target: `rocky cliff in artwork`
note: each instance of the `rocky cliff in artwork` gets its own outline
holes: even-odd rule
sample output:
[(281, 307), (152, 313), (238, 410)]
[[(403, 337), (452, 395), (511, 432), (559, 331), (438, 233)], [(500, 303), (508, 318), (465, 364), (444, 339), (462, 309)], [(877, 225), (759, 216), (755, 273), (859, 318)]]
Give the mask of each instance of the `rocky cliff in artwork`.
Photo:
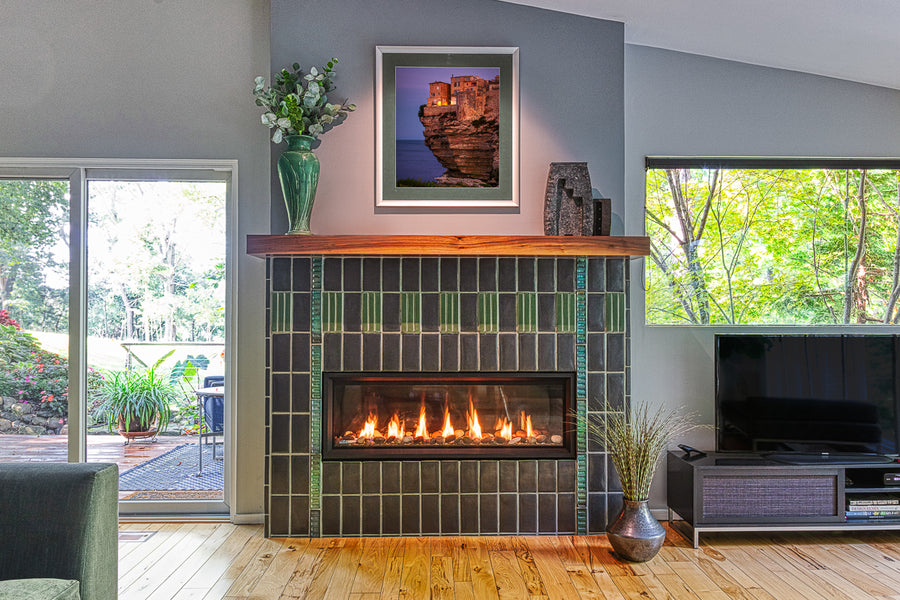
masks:
[[(427, 105), (423, 106), (420, 116), (424, 129), (425, 142), (436, 158), (447, 171), (435, 180), (438, 184), (447, 186), (494, 187), (498, 185), (499, 158), (499, 77), (489, 81), (473, 76), (452, 77), (450, 86), (432, 84), (432, 94)], [(446, 91), (448, 98), (442, 98)]]

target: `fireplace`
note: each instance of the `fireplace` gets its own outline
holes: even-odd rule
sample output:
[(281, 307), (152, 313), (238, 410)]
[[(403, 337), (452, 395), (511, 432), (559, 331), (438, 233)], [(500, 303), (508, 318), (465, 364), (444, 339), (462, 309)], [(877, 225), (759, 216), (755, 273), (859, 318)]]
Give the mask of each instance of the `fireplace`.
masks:
[[(551, 243), (546, 254), (505, 256), (435, 254), (434, 244), (423, 242), (412, 250), (432, 255), (377, 255), (379, 238), (365, 239), (369, 254), (343, 254), (355, 236), (265, 236), (275, 246), (267, 256), (265, 476), (266, 536), (516, 535), (601, 533), (621, 505), (622, 494), (604, 448), (567, 424), (571, 413), (599, 421), (608, 410), (624, 411), (629, 399), (628, 258), (593, 254), (590, 245), (619, 244), (622, 238), (530, 238), (520, 246), (532, 250)], [(376, 430), (385, 438), (395, 411), (406, 432), (393, 445), (376, 441)], [(477, 411), (482, 434), (476, 444), (466, 415)], [(350, 397), (335, 411), (329, 393), (339, 387)], [(443, 432), (447, 412), (455, 435), (433, 436), (438, 427)], [(415, 434), (422, 410), (429, 441)], [(362, 434), (371, 411), (377, 416), (368, 437)], [(484, 390), (484, 398), (474, 396), (469, 410), (469, 388)], [(494, 248), (497, 237), (475, 239)], [(387, 401), (373, 393), (389, 389)], [(582, 249), (587, 255), (574, 254), (569, 245)], [(513, 430), (503, 437), (503, 424)], [(530, 412), (532, 435), (526, 429)]]
[(325, 373), (323, 459), (438, 459), (557, 458), (574, 458), (573, 429), (568, 425), (575, 374), (537, 373), (427, 373), (399, 374), (338, 372)]

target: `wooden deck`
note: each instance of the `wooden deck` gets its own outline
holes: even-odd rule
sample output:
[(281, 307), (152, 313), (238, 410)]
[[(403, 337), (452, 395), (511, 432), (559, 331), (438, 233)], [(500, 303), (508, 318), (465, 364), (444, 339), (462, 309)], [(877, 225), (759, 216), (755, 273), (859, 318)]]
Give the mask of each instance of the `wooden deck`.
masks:
[(344, 599), (348, 600), (411, 599), (585, 600), (589, 599), (830, 600), (900, 599), (900, 534), (871, 532), (830, 534), (707, 534), (699, 550), (693, 550), (685, 539), (671, 530), (661, 553), (647, 564), (626, 563), (616, 558), (604, 536), (264, 539), (260, 526), (237, 526), (225, 523), (161, 524), (122, 524), (120, 531), (156, 531), (146, 542), (119, 542), (119, 600)]
[[(147, 461), (185, 443), (196, 443), (196, 437), (188, 436), (159, 436), (155, 442), (144, 440), (136, 440), (127, 446), (124, 445), (124, 438), (116, 434), (107, 435), (87, 435), (87, 462), (106, 462), (118, 464), (120, 472)], [(67, 462), (67, 437), (60, 435), (0, 435), (0, 462)]]

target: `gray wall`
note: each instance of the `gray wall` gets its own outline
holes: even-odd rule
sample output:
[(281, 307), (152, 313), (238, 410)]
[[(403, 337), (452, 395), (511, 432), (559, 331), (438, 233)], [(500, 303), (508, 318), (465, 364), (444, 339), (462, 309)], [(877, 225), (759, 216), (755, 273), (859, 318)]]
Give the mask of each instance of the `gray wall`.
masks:
[[(266, 233), (269, 225), (268, 171), (269, 145), (251, 94), (253, 77), (268, 72), (268, 2), (264, 0), (194, 0), (183, 2), (124, 0), (113, 2), (60, 2), (53, 0), (4, 0), (0, 8), (0, 157), (238, 159), (238, 230), (242, 241), (247, 233)], [(264, 261), (244, 255), (242, 242), (233, 251), (237, 272), (239, 323), (231, 348), (240, 377), (236, 392), (238, 432), (236, 514), (262, 514), (263, 485)]]
[[(900, 157), (900, 91), (859, 84), (817, 76), (631, 45), (626, 46), (626, 232), (635, 236), (643, 233), (644, 159), (646, 155)], [(714, 423), (713, 400), (714, 390), (713, 335), (727, 328), (645, 326), (641, 260), (633, 262), (631, 297), (633, 398), (691, 408), (701, 414), (703, 423)], [(690, 443), (700, 448), (714, 448), (713, 430), (709, 428), (693, 434)], [(664, 507), (663, 476), (654, 488), (653, 506)], [(794, 327), (790, 331), (830, 330)], [(731, 327), (728, 331), (742, 331), (750, 328)], [(778, 331), (776, 327), (752, 331)]]
[[(371, 234), (543, 234), (543, 195), (550, 161), (588, 161), (593, 185), (603, 196), (622, 202), (624, 185), (623, 60), (623, 25), (511, 4), (481, 0), (393, 0), (385, 3), (366, 0), (336, 0), (326, 3), (290, 0), (272, 0), (271, 58), (273, 71), (298, 61), (302, 66), (321, 65), (333, 56), (339, 58), (335, 93), (360, 107), (345, 122), (320, 138), (321, 175), (310, 227), (314, 233)], [(374, 50), (376, 45), (518, 46), (520, 50), (520, 138), (521, 210), (515, 214), (478, 214), (455, 211), (437, 216), (375, 210)], [(276, 175), (272, 181), (272, 232), (286, 231), (286, 219)]]

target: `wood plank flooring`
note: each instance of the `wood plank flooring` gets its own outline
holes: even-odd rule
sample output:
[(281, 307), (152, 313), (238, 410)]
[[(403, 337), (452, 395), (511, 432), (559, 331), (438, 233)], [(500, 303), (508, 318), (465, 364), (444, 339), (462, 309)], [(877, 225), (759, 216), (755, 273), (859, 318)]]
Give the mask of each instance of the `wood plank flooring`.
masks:
[(605, 536), (264, 539), (261, 526), (237, 526), (226, 523), (130, 523), (119, 526), (121, 531), (154, 531), (145, 542), (119, 542), (119, 599), (124, 600), (277, 600), (281, 599), (340, 600), (416, 599), (577, 600), (670, 599), (739, 600), (900, 600), (900, 532), (706, 534), (698, 551), (676, 532), (669, 530), (665, 546), (654, 560), (641, 564), (622, 562), (612, 552)]

